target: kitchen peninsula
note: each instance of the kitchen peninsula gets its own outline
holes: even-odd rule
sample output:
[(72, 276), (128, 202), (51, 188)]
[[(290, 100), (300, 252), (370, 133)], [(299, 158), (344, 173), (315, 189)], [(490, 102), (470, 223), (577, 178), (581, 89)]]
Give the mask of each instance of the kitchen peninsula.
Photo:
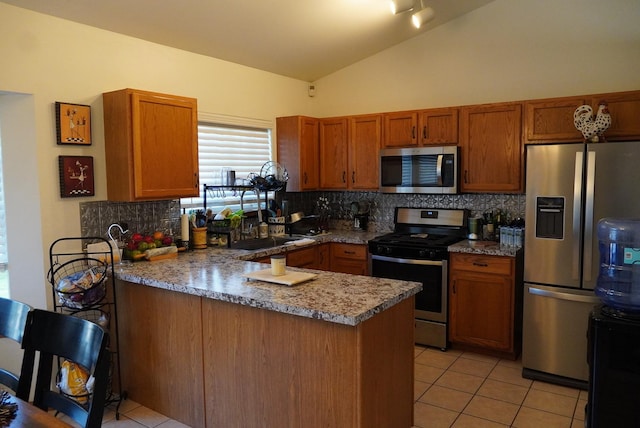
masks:
[(266, 264), (240, 260), (247, 257), (247, 251), (210, 249), (179, 254), (177, 259), (137, 263), (117, 269), (117, 292), (123, 388), (132, 400), (193, 427), (411, 427), (413, 419), (413, 322), (414, 295), (422, 288), (418, 283), (316, 271), (318, 278), (292, 287), (247, 280), (241, 275), (268, 268)]

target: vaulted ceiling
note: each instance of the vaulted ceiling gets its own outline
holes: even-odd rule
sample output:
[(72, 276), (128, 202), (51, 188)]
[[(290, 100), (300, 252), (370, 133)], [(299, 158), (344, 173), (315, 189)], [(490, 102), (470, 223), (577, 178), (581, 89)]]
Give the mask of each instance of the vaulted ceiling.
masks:
[[(313, 81), (483, 6), (493, 0), (422, 0), (422, 5), (432, 7), (436, 18), (418, 30), (411, 25), (411, 12), (394, 15), (390, 14), (389, 0), (184, 0), (178, 1), (156, 0), (0, 0), (5, 3), (99, 28), (196, 53), (307, 81)], [(416, 10), (421, 6), (420, 0), (415, 0)]]

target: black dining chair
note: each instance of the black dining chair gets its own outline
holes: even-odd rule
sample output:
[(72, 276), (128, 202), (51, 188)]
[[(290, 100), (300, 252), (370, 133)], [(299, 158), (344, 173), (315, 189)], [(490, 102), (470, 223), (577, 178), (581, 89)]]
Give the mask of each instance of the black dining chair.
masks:
[[(32, 308), (27, 304), (17, 301), (5, 298), (0, 298), (0, 336), (8, 338), (18, 343), (22, 342), (23, 335), (28, 313)], [(5, 368), (0, 368), (0, 383), (15, 392), (17, 391), (18, 383), (18, 375)]]
[[(32, 381), (36, 351), (40, 354), (36, 379), (33, 404), (46, 411), (53, 409), (66, 415), (85, 428), (96, 428), (101, 426), (109, 379), (110, 361), (110, 353), (108, 349), (108, 333), (95, 323), (84, 319), (65, 314), (37, 309), (33, 309), (28, 315), (22, 343), (24, 354), (17, 395), (21, 399), (28, 401), (30, 393), (29, 388)], [(54, 357), (75, 362), (94, 376), (93, 390), (84, 404), (59, 391), (57, 387), (52, 386), (52, 372)]]

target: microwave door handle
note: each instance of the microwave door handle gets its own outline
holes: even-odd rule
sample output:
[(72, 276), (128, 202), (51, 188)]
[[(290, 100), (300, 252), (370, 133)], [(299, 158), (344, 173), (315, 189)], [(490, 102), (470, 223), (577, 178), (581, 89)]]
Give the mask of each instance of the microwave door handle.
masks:
[(437, 184), (438, 186), (442, 186), (443, 182), (442, 171), (442, 164), (444, 156), (444, 155), (441, 154), (437, 156), (436, 172), (437, 176)]

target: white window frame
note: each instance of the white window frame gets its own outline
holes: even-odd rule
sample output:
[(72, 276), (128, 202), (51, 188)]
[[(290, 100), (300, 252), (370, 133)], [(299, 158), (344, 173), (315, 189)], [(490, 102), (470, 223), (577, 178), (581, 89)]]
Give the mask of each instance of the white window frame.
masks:
[[(274, 160), (275, 146), (273, 138), (273, 121), (210, 113), (198, 112), (198, 124), (244, 128), (254, 128), (267, 131), (269, 135), (269, 159), (264, 161)], [(240, 192), (227, 189), (223, 191), (219, 190), (209, 191), (207, 195), (207, 208), (211, 208), (214, 214), (227, 207), (235, 211), (240, 208), (242, 196), (243, 207), (245, 211), (257, 211), (257, 197), (254, 191)], [(203, 167), (199, 159), (200, 168), (199, 187), (199, 197), (185, 198), (180, 199), (181, 208), (185, 208), (187, 212), (203, 209), (204, 205), (203, 189), (205, 185), (215, 185), (220, 184), (220, 179), (211, 174), (211, 167)], [(237, 172), (236, 173), (237, 184), (247, 177), (247, 172)], [(260, 196), (261, 208), (265, 207), (264, 192)], [(224, 165), (217, 165), (213, 167), (213, 171), (219, 171)], [(261, 168), (256, 165), (256, 171), (249, 171), (259, 174)]]

